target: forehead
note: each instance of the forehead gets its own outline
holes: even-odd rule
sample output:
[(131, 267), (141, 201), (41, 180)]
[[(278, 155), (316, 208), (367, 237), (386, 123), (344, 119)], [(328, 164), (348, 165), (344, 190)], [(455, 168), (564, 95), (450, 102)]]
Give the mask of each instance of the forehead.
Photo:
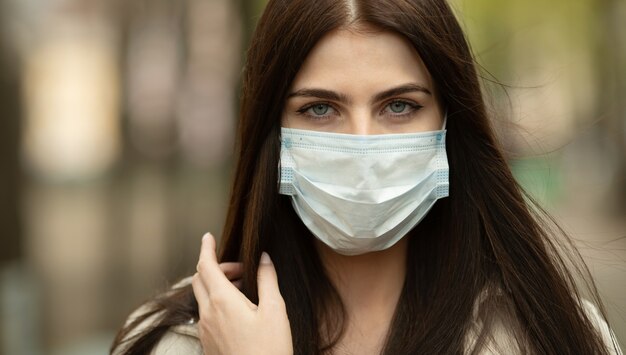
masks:
[(309, 54), (296, 77), (292, 86), (295, 91), (301, 87), (327, 85), (352, 87), (356, 85), (388, 85), (411, 82), (415, 82), (432, 89), (432, 81), (429, 73), (416, 50), (406, 38), (398, 33), (369, 28), (365, 30), (360, 30), (341, 28), (328, 33), (318, 42)]

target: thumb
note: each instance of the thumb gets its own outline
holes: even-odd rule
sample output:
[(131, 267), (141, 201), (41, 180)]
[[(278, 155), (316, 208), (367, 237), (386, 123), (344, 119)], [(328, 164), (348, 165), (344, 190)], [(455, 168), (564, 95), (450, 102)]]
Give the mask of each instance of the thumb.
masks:
[(263, 252), (261, 258), (258, 270), (257, 279), (259, 299), (259, 308), (265, 307), (284, 306), (284, 302), (280, 293), (276, 271), (274, 266), (269, 256), (266, 252)]

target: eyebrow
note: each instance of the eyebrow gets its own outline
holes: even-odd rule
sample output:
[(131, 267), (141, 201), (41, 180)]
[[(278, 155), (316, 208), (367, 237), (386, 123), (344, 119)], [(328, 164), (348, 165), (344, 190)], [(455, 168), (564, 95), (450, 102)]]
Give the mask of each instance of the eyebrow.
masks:
[(411, 83), (389, 89), (382, 92), (374, 96), (372, 102), (378, 102), (394, 96), (412, 92), (421, 92), (426, 94), (432, 96), (431, 91), (424, 86), (417, 84)]
[(311, 97), (323, 99), (332, 101), (345, 102), (347, 103), (351, 101), (346, 95), (335, 92), (330, 90), (315, 88), (304, 88), (306, 89), (301, 89), (289, 94), (287, 98), (298, 97)]
[[(304, 88), (289, 94), (287, 98), (298, 97), (311, 97), (340, 102), (348, 103), (351, 101), (349, 97), (344, 94), (339, 93), (329, 90), (317, 88)], [(384, 91), (377, 94), (372, 98), (372, 102), (378, 102), (394, 96), (412, 92), (420, 92), (432, 96), (432, 92), (424, 86), (414, 83), (410, 83), (395, 87)]]

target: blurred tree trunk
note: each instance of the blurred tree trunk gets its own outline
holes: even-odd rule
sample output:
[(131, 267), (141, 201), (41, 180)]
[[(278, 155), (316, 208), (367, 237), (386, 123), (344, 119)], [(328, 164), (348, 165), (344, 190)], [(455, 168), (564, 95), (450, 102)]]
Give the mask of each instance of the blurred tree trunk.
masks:
[(253, 31), (260, 16), (268, 0), (236, 0), (238, 1), (243, 20), (243, 48), (247, 48)]
[(603, 136), (608, 140), (607, 144), (614, 153), (612, 157), (615, 165), (614, 185), (611, 190), (615, 192), (613, 196), (613, 204), (621, 215), (626, 214), (626, 103), (624, 99), (626, 95), (626, 34), (624, 33), (623, 20), (626, 10), (623, 0), (598, 0), (600, 28), (597, 32), (602, 38), (597, 38), (598, 59), (596, 67), (598, 68), (600, 81), (598, 97), (599, 112), (606, 117)]
[[(2, 108), (2, 116), (0, 120), (0, 267), (11, 261), (18, 259), (21, 255), (21, 244), (19, 211), (20, 189), (19, 154), (19, 125), (21, 117), (20, 110), (20, 95), (17, 56), (7, 42), (8, 38), (0, 35), (0, 108)], [(8, 33), (2, 24), (7, 22), (0, 20), (0, 29), (4, 35)]]

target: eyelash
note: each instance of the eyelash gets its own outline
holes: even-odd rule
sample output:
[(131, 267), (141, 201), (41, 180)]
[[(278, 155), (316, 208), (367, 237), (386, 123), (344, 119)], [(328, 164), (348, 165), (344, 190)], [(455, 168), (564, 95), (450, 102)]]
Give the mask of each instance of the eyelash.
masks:
[(325, 102), (314, 102), (303, 107), (296, 111), (298, 114), (306, 116), (311, 119), (320, 121), (318, 120), (326, 119), (332, 115), (330, 115), (318, 116), (307, 113), (307, 110), (308, 111), (316, 106), (320, 105), (324, 105), (329, 106), (332, 110), (337, 111), (339, 111), (331, 104), (333, 103)]
[(396, 114), (392, 114), (388, 115), (391, 116), (395, 118), (400, 118), (412, 115), (424, 107), (412, 101), (399, 99), (395, 99), (388, 102), (384, 105), (383, 110), (385, 110), (395, 103), (400, 103), (405, 104), (409, 107), (409, 111), (408, 111), (404, 113)]
[[(397, 103), (402, 103), (407, 105), (410, 109), (407, 113), (394, 114), (385, 114), (396, 118), (400, 118), (412, 115), (413, 114), (420, 110), (423, 106), (416, 103), (412, 101), (400, 99), (396, 99), (387, 102), (383, 107), (382, 112), (386, 109), (392, 104)], [(325, 105), (329, 107), (336, 112), (338, 111), (331, 102), (314, 102), (303, 107), (296, 111), (298, 114), (306, 116), (311, 119), (320, 121), (319, 120), (327, 119), (333, 114), (320, 116), (313, 115), (306, 112), (316, 106), (321, 105)]]

